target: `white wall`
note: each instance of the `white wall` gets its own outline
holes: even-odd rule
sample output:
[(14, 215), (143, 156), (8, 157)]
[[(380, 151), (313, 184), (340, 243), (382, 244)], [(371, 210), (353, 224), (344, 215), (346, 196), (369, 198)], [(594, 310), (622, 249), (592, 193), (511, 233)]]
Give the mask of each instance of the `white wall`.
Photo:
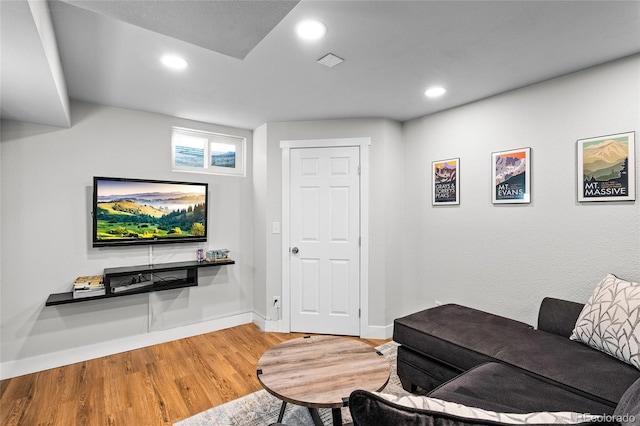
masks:
[[(1, 235), (2, 225), (2, 214), (3, 210), (2, 205), (2, 196), (3, 190), (2, 181), (2, 167), (1, 169), (3, 155), (2, 154), (1, 144), (0, 146), (0, 355), (2, 352), (3, 343), (2, 340), (2, 312), (3, 312), (1, 300), (3, 299), (2, 294), (3, 283), (2, 262), (2, 245), (1, 243), (2, 239)], [(2, 134), (3, 123), (0, 119), (0, 135)], [(0, 144), (2, 139), (0, 136)], [(0, 377), (2, 377), (1, 371), (0, 373)]]
[(256, 188), (256, 199), (263, 200), (265, 204), (260, 210), (262, 235), (256, 235), (256, 258), (264, 253), (266, 261), (265, 270), (254, 273), (255, 291), (266, 294), (261, 305), (254, 306), (255, 312), (261, 312), (268, 318), (277, 318), (277, 313), (269, 302), (273, 296), (282, 296), (282, 277), (281, 234), (271, 234), (271, 223), (282, 221), (282, 152), (279, 144), (283, 140), (292, 140), (370, 137), (372, 141), (370, 152), (370, 210), (369, 214), (370, 238), (369, 330), (362, 330), (362, 333), (382, 337), (390, 331), (384, 328), (390, 324), (386, 311), (387, 301), (387, 288), (400, 282), (399, 248), (402, 235), (398, 230), (402, 228), (402, 222), (397, 220), (402, 209), (402, 174), (401, 123), (384, 119), (347, 119), (297, 122), (270, 123), (260, 128), (261, 137), (254, 137), (256, 164), (265, 161), (267, 166), (259, 166), (263, 180)]
[[(1, 344), (0, 361), (5, 368), (4, 375), (20, 361), (43, 359), (57, 353), (82, 353), (78, 349), (99, 345), (113, 348), (114, 353), (131, 344), (141, 346), (152, 333), (155, 341), (162, 338), (164, 331), (193, 326), (203, 333), (202, 323), (214, 325), (217, 319), (238, 317), (242, 322), (250, 322), (252, 306), (253, 222), (252, 213), (252, 135), (250, 131), (185, 120), (154, 114), (84, 103), (74, 102), (72, 106), (72, 128), (63, 129), (9, 121), (3, 122), (1, 145), (1, 251)], [(149, 260), (149, 247), (91, 248), (91, 218), (92, 176), (106, 176), (208, 182), (210, 192), (209, 241), (199, 244), (153, 246), (153, 262), (159, 263), (194, 259), (197, 248), (228, 248), (237, 264), (199, 270), (199, 287), (49, 307), (43, 306), (49, 294), (69, 291), (76, 276), (102, 273), (105, 267), (147, 264)], [(247, 177), (232, 177), (172, 172), (170, 138), (172, 125), (243, 136), (247, 138)], [(169, 340), (184, 336), (173, 331), (165, 333)]]
[[(252, 309), (262, 320), (276, 318), (270, 297), (282, 294), (281, 235), (271, 233), (271, 223), (282, 219), (281, 140), (370, 137), (370, 246), (369, 333), (387, 333), (395, 317), (433, 306), (435, 300), (464, 304), (535, 324), (539, 301), (546, 295), (584, 302), (598, 281), (609, 273), (640, 282), (640, 202), (576, 203), (576, 139), (613, 133), (640, 130), (640, 55), (401, 124), (384, 118), (268, 123), (251, 132), (153, 114), (76, 102), (72, 103), (72, 128), (62, 129), (8, 121), (2, 123), (0, 146), (0, 378), (19, 363), (45, 368), (52, 355), (88, 354), (92, 346), (97, 356), (152, 342), (206, 331), (207, 326), (249, 321)], [(92, 249), (89, 242), (91, 187), (93, 175), (119, 176), (209, 182), (212, 203), (209, 247), (229, 247), (237, 265), (201, 271), (200, 287), (45, 308), (47, 295), (68, 290), (75, 276), (100, 273), (106, 267), (147, 263), (148, 248)], [(169, 130), (173, 125), (247, 136), (247, 178), (177, 173), (170, 172)], [(533, 202), (528, 205), (492, 205), (490, 199), (490, 152), (526, 146), (532, 147)], [(461, 202), (460, 206), (431, 207), (431, 161), (452, 157), (461, 157)], [(198, 245), (157, 247), (153, 249), (155, 262), (192, 259)]]
[[(640, 202), (577, 203), (576, 198), (576, 139), (636, 130), (636, 138), (640, 137), (640, 55), (613, 63), (542, 83), (441, 113), (404, 123), (406, 204), (404, 247), (404, 272), (400, 315), (433, 306), (435, 300), (468, 305), (535, 324), (538, 306), (543, 297), (550, 296), (585, 302), (595, 286), (608, 273), (640, 282)], [(491, 152), (521, 147), (532, 147), (532, 203), (528, 205), (492, 205), (490, 194)], [(460, 156), (461, 202), (459, 206), (431, 207), (430, 172), (431, 161)], [(640, 180), (640, 173), (636, 165), (636, 180)]]

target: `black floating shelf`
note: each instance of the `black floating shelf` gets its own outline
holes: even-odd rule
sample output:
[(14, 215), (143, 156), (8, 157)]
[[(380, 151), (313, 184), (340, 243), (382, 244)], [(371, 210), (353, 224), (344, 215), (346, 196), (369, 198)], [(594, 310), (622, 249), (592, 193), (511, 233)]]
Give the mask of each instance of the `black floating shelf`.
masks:
[[(227, 259), (213, 262), (204, 261), (200, 262), (195, 261), (179, 262), (111, 268), (105, 268), (104, 272), (105, 294), (103, 295), (78, 298), (73, 298), (73, 292), (56, 293), (49, 296), (45, 304), (47, 306), (66, 304), (125, 296), (133, 294), (137, 294), (196, 286), (198, 285), (197, 271), (201, 268), (235, 264), (233, 260)], [(176, 271), (186, 271), (186, 278), (164, 279), (152, 282), (148, 285), (135, 286), (131, 289), (119, 291), (113, 289), (121, 289), (122, 285), (112, 286), (112, 280), (128, 280), (130, 276), (133, 284), (137, 276), (148, 274), (156, 274)]]

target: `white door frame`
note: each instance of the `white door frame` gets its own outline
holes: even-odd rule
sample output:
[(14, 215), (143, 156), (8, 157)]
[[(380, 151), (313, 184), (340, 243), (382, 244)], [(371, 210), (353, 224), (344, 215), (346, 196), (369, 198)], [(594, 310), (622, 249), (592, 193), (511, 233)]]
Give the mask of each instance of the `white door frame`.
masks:
[(366, 335), (369, 323), (369, 199), (369, 148), (371, 144), (371, 138), (364, 137), (362, 138), (323, 139), (297, 140), (284, 140), (280, 142), (282, 153), (282, 257), (282, 325), (285, 332), (290, 332), (291, 327), (290, 300), (291, 285), (289, 248), (290, 234), (290, 148), (315, 148), (356, 146), (360, 147), (360, 234), (361, 238), (360, 263), (360, 336)]

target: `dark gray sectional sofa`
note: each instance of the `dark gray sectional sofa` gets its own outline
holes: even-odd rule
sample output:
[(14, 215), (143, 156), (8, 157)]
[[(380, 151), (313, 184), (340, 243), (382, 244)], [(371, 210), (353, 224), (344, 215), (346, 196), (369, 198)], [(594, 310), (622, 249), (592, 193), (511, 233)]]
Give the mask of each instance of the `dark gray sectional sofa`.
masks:
[[(496, 395), (485, 396), (481, 387), (493, 388), (488, 384), (501, 373), (500, 383), (506, 384), (516, 375), (520, 375), (527, 384), (519, 398), (510, 397), (510, 408), (525, 412), (541, 408), (612, 414), (624, 393), (640, 376), (640, 370), (611, 356), (578, 342), (568, 339), (584, 304), (545, 297), (540, 307), (537, 330), (527, 324), (459, 305), (445, 305), (422, 311), (396, 320), (394, 326), (394, 340), (399, 344), (397, 369), (405, 390), (414, 391), (417, 386), (429, 391), (467, 371), (478, 368), (462, 381), (441, 387), (436, 392), (451, 397), (462, 393), (452, 388), (464, 388), (464, 403), (478, 402), (485, 406), (504, 405)], [(484, 371), (493, 367), (478, 367), (487, 362), (500, 363), (492, 369), (500, 371), (491, 374)], [(548, 401), (542, 402), (544, 395), (554, 395)]]
[[(413, 393), (419, 387), (428, 392), (428, 397), (500, 413), (518, 413), (553, 412), (590, 413), (603, 416), (598, 423), (590, 421), (585, 424), (609, 424), (640, 425), (640, 370), (611, 356), (569, 338), (584, 305), (559, 299), (547, 298), (541, 303), (537, 329), (524, 323), (459, 305), (445, 305), (418, 312), (396, 320), (394, 326), (394, 339), (398, 344), (397, 372), (405, 389)], [(401, 406), (366, 391), (356, 391), (351, 396), (350, 405), (355, 425), (436, 425), (503, 424), (498, 421), (470, 420), (438, 412)]]

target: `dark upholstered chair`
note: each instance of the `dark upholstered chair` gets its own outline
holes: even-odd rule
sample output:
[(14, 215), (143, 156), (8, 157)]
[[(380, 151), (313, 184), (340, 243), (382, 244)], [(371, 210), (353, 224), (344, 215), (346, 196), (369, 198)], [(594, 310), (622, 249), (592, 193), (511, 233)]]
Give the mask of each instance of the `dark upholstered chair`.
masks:
[[(355, 426), (399, 426), (403, 425), (420, 426), (434, 426), (513, 425), (514, 423), (505, 423), (497, 420), (498, 416), (492, 417), (496, 420), (468, 416), (463, 414), (474, 410), (466, 410), (464, 405), (458, 412), (419, 408), (414, 404), (408, 404), (400, 398), (395, 403), (383, 397), (379, 394), (361, 390), (357, 390), (350, 395), (349, 406)], [(636, 426), (640, 424), (640, 378), (632, 386), (628, 388), (619, 402), (613, 414), (603, 415), (591, 413), (599, 417), (596, 421), (590, 420), (573, 424), (590, 425), (611, 425)], [(525, 422), (527, 418), (533, 418), (533, 413), (525, 413), (514, 416), (523, 420), (522, 424), (557, 424), (549, 421), (542, 423)], [(432, 398), (427, 396), (413, 396), (408, 399), (420, 400)], [(581, 420), (584, 413), (573, 413), (576, 421)], [(505, 413), (488, 412), (489, 416)]]

